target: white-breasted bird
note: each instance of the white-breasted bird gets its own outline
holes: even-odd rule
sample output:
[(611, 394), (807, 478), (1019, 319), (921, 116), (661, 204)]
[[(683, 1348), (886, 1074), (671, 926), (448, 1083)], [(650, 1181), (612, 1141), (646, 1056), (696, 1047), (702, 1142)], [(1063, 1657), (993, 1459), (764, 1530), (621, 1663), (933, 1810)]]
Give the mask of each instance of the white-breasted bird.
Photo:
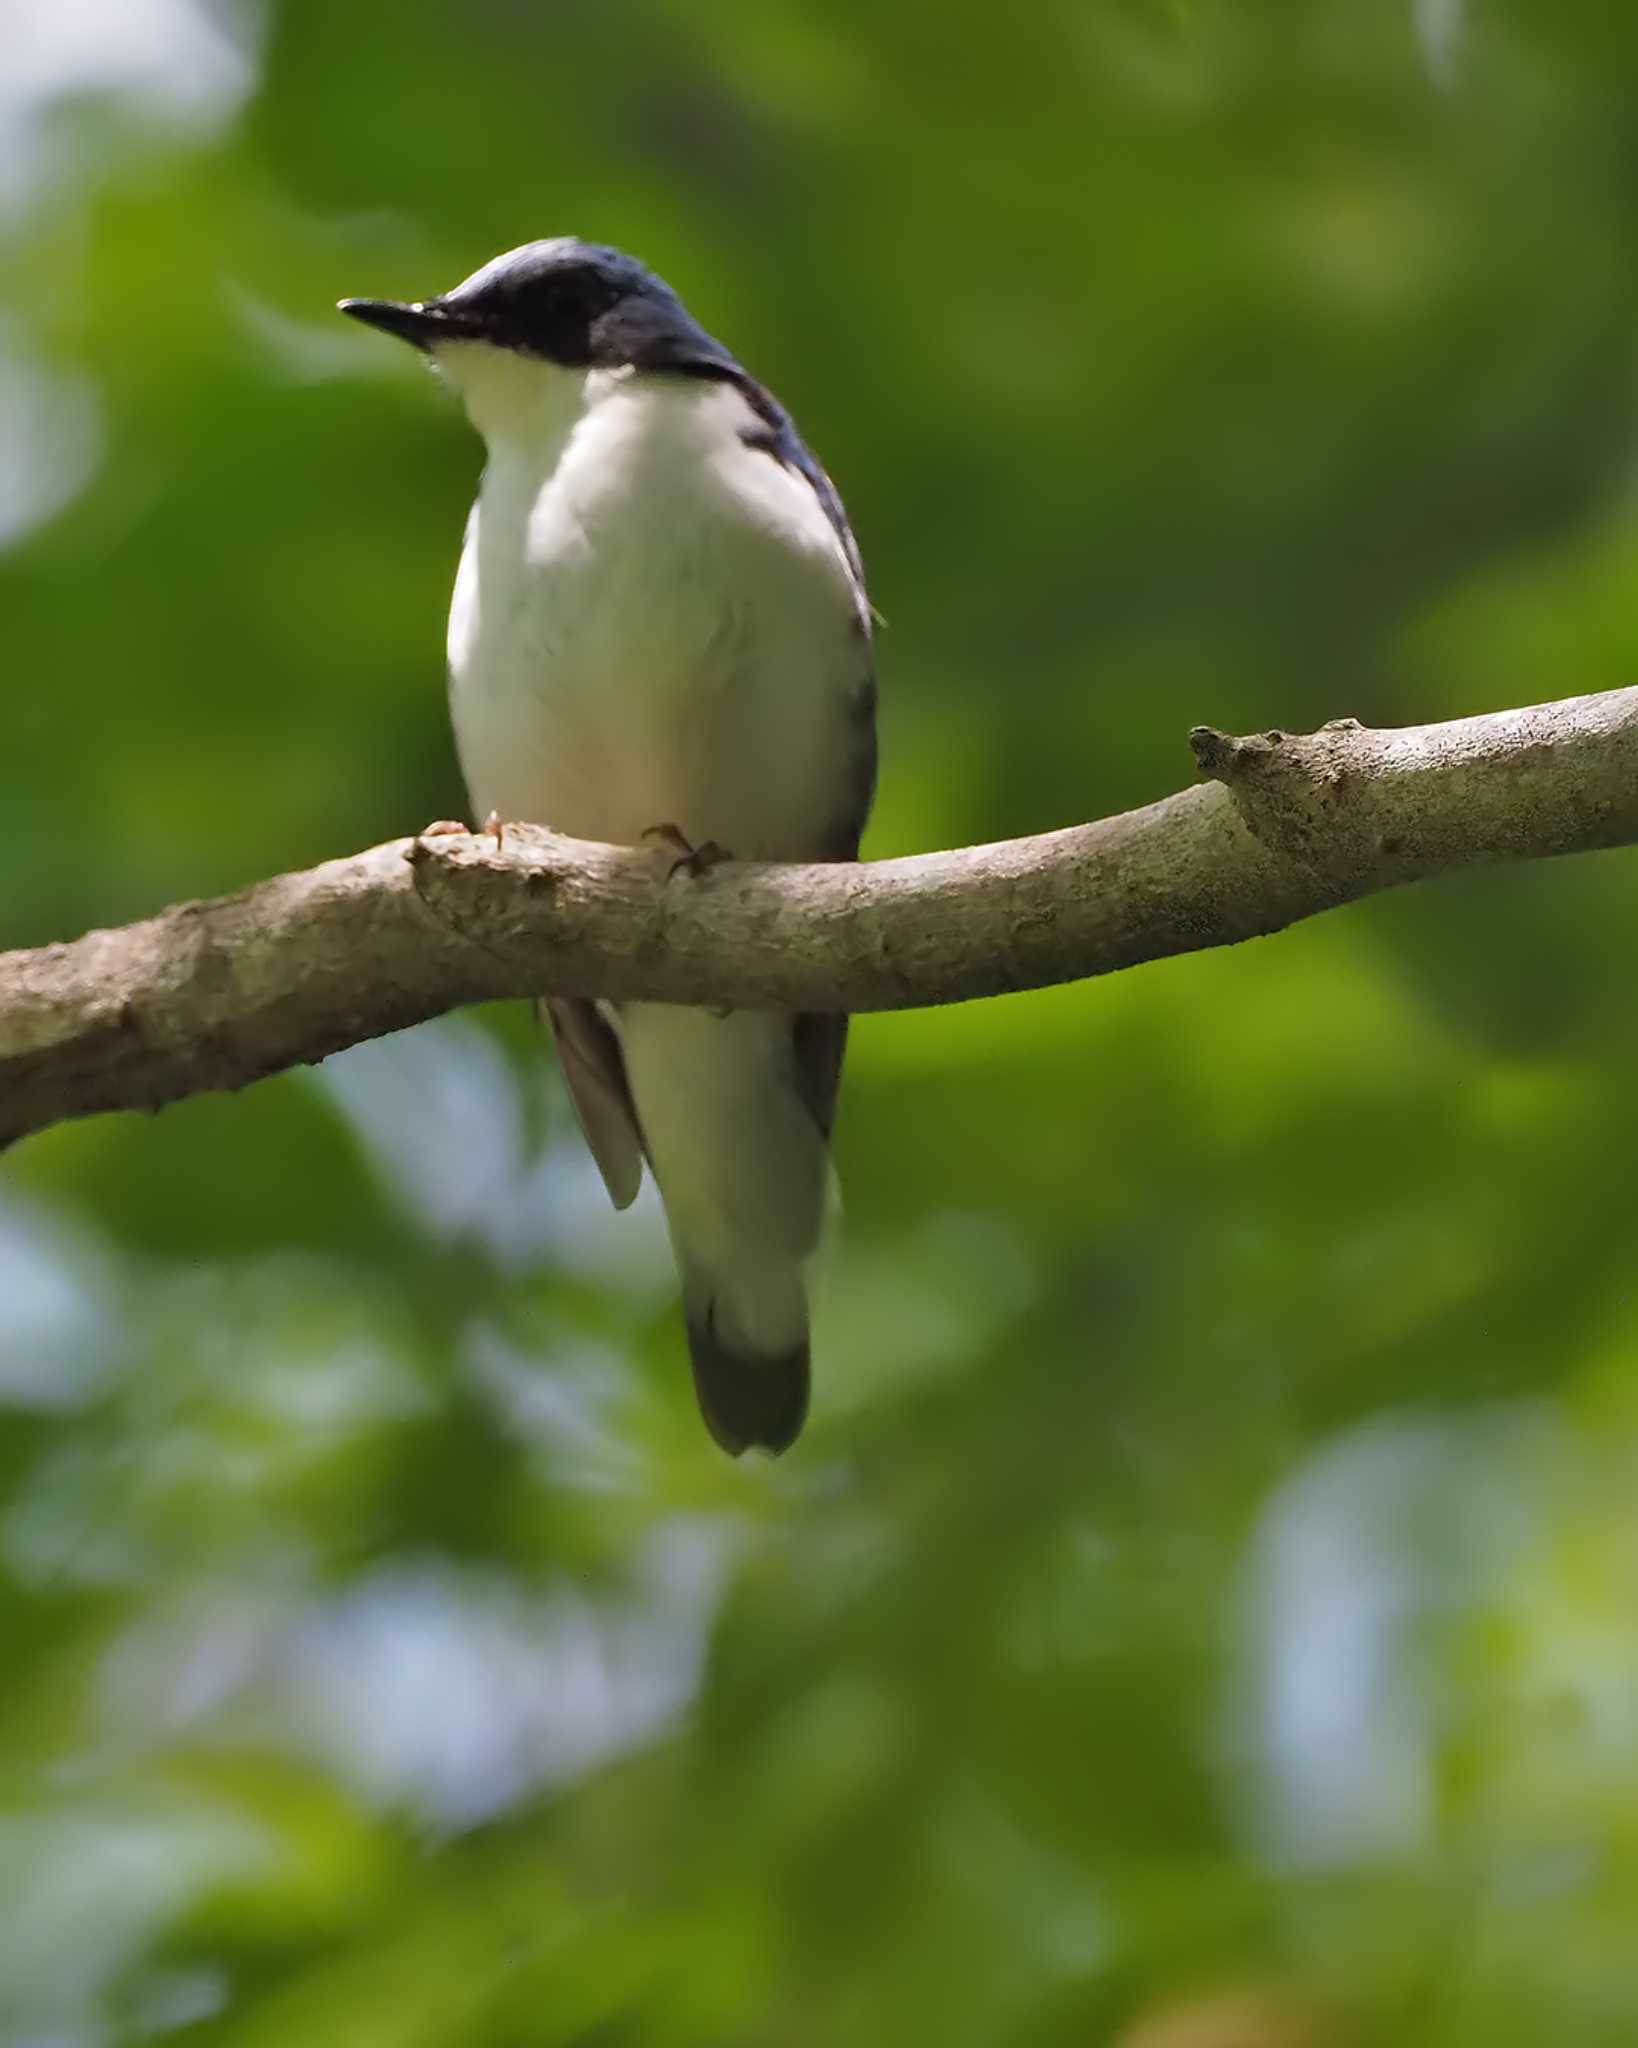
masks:
[[(489, 455), (456, 575), (448, 642), (451, 713), (474, 813), (627, 845), (656, 832), (756, 860), (853, 860), (876, 780), (871, 617), (858, 552), (837, 493), (780, 405), (649, 270), (617, 250), (560, 237), (500, 255), (448, 293), (420, 302), (344, 299), (341, 310), (425, 350), (458, 390)], [(617, 1208), (633, 1201), (646, 1158), (662, 1197), (680, 1276), (698, 1404), (714, 1439), (730, 1452), (786, 1449), (802, 1428), (810, 1391), (806, 1267), (818, 1244), (829, 1187), (828, 1148), (847, 1030), (846, 1017), (552, 998), (545, 1005), (577, 1117)]]

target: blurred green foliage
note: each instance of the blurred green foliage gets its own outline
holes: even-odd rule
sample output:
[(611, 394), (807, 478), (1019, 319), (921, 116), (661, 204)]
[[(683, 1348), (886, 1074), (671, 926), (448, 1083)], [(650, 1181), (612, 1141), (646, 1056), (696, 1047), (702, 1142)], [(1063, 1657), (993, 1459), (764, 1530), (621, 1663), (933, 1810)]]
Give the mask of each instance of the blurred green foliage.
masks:
[[(0, 1206), (0, 2042), (722, 2047), (906, 2042), (1212, 2048), (1631, 2043), (1638, 2026), (1638, 1342), (1632, 1161), (1638, 1154), (1638, 887), (1627, 855), (1424, 888), (1244, 948), (1003, 1003), (860, 1023), (841, 1124), (850, 1223), (827, 1280), (811, 1433), (778, 1468), (730, 1466), (697, 1426), (655, 1212), (610, 1216), (525, 1019), (460, 1017), (229, 1098), (59, 1128), (7, 1156)], [(478, 445), (430, 379), (329, 312), (341, 293), (424, 294), (519, 239), (573, 230), (635, 248), (787, 399), (846, 493), (882, 609), (884, 779), (874, 854), (1042, 829), (1150, 799), (1186, 778), (1186, 728), (1413, 721), (1631, 682), (1638, 645), (1638, 12), (1606, 0), (1047, 0), (984, 5), (324, 0), (16, 0), (0, 22), (0, 601), (8, 671), (0, 944), (40, 942), (351, 849), (461, 808), (441, 699), (442, 616)]]

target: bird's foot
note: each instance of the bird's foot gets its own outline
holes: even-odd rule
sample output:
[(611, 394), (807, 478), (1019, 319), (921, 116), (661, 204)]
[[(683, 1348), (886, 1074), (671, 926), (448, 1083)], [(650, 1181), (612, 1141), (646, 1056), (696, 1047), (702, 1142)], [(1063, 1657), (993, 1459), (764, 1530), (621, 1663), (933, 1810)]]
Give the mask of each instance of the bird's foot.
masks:
[(714, 840), (707, 840), (696, 846), (690, 842), (674, 822), (666, 822), (645, 829), (640, 836), (665, 847), (675, 855), (668, 870), (668, 881), (680, 871), (686, 871), (692, 878), (698, 878), (720, 863), (733, 858), (731, 852)]
[(477, 834), (492, 836), (498, 850), (504, 846), (504, 834), (509, 821), (503, 819), (497, 811), (491, 809), (480, 828), (474, 828), (464, 821), (452, 819), (438, 819), (426, 826), (415, 836), (420, 839), (442, 836)]

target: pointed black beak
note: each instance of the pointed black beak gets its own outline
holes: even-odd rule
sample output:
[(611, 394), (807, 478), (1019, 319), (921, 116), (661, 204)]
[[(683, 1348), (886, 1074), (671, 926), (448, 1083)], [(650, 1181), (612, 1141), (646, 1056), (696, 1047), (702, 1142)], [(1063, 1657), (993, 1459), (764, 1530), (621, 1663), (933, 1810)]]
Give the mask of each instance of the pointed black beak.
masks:
[(481, 338), (476, 321), (439, 300), (411, 303), (361, 298), (349, 298), (338, 302), (338, 310), (354, 318), (427, 351), (443, 342)]

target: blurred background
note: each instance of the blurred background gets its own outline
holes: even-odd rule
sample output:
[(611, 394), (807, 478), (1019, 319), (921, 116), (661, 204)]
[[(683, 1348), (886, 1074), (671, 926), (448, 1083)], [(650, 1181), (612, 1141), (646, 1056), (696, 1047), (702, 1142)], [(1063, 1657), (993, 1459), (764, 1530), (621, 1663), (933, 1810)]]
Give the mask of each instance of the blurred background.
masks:
[[(810, 1433), (781, 1465), (730, 1465), (696, 1420), (657, 1211), (611, 1214), (521, 1006), (456, 1017), (229, 1097), (59, 1127), (0, 1167), (0, 2043), (823, 2048), (846, 2042), (1220, 2048), (1631, 2043), (1638, 2035), (1638, 1380), (1633, 1161), (1638, 1149), (1638, 863), (1615, 854), (1452, 879), (1246, 946), (1060, 991), (858, 1024), (839, 1137), (849, 1221), (825, 1282)], [(785, 399), (844, 490), (885, 617), (878, 856), (1049, 828), (1150, 800), (1188, 780), (1187, 727), (1417, 722), (1633, 682), (1638, 665), (1638, 13), (1611, 0), (1011, 0), (710, 0), (398, 0), (0, 0), (0, 622), (5, 652), (0, 944), (59, 938), (395, 836), (463, 807), (442, 704), (443, 615), (479, 445), (423, 368), (332, 313), (342, 293), (423, 296), (518, 240), (571, 230), (644, 255)]]

